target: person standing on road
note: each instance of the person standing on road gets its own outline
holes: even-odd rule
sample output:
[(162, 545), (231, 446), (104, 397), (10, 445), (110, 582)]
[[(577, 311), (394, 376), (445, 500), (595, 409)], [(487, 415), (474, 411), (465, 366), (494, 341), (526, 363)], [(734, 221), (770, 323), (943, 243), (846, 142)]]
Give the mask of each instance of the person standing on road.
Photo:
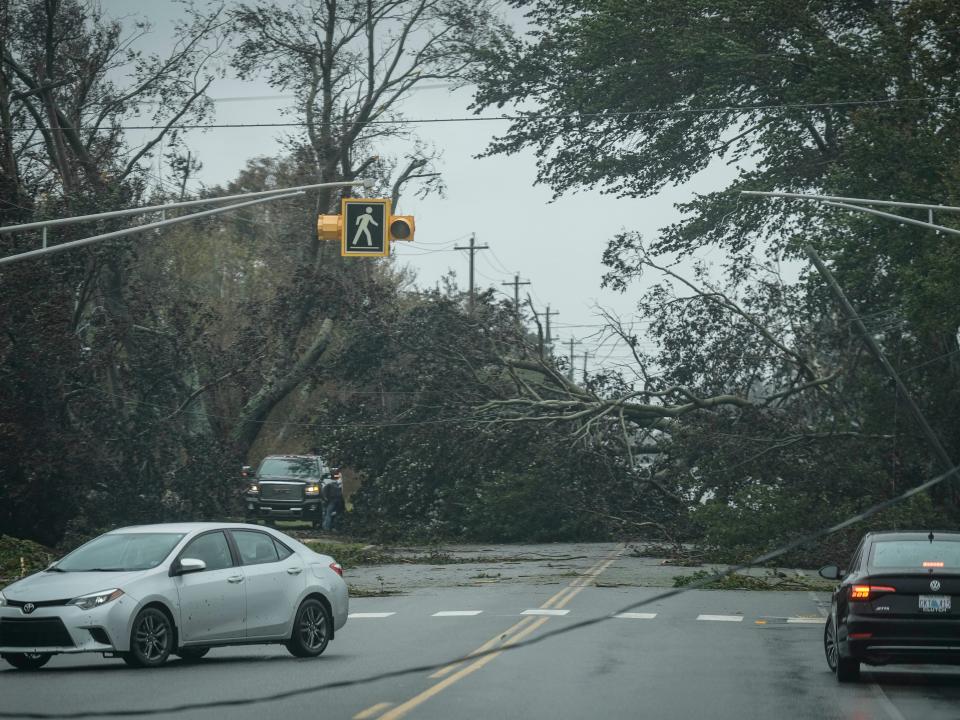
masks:
[(321, 497), (324, 502), (324, 515), (322, 527), (324, 531), (331, 531), (333, 527), (334, 517), (338, 514), (341, 518), (345, 508), (342, 490), (342, 485), (341, 481), (331, 481), (323, 486), (321, 493)]

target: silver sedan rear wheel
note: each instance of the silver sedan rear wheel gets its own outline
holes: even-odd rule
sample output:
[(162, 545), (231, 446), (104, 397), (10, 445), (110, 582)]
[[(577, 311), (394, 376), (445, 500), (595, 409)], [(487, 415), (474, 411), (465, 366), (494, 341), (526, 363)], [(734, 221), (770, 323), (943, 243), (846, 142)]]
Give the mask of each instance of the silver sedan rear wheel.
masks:
[(316, 657), (323, 653), (329, 642), (332, 623), (329, 613), (324, 605), (316, 599), (308, 598), (301, 605), (297, 612), (291, 637), (286, 646), (291, 654), (297, 657)]

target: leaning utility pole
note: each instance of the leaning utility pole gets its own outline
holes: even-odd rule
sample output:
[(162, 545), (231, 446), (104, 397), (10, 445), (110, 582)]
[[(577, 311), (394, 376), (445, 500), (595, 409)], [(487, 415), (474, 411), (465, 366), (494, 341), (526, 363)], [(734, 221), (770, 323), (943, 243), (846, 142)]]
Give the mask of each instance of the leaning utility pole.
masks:
[(574, 382), (574, 368), (575, 364), (574, 347), (576, 345), (582, 344), (581, 341), (576, 341), (574, 337), (571, 337), (569, 341), (569, 363), (568, 376), (570, 381)]
[(839, 303), (844, 314), (861, 335), (869, 351), (881, 365), (893, 381), (935, 453), (946, 470), (951, 471), (955, 469), (953, 462), (909, 392), (902, 380), (877, 343), (853, 308), (836, 279), (813, 248), (809, 245), (805, 245), (804, 250), (818, 271), (825, 280)]
[(473, 312), (475, 299), (475, 283), (474, 279), (475, 275), (474, 269), (475, 265), (474, 257), (476, 252), (485, 249), (489, 249), (489, 245), (475, 245), (475, 234), (471, 233), (470, 242), (469, 246), (455, 246), (454, 250), (464, 250), (469, 251), (469, 287), (468, 306), (471, 313)]
[(584, 351), (583, 356), (583, 381), (586, 386), (588, 378), (587, 371), (587, 364), (588, 358), (593, 354), (588, 351)]
[[(960, 230), (933, 223), (933, 211), (944, 212), (960, 212), (960, 207), (894, 201), (877, 199), (795, 193), (751, 191), (741, 191), (741, 195), (806, 200), (821, 202), (825, 205), (864, 213), (901, 223), (908, 224), (950, 234), (960, 235)], [(824, 279), (840, 305), (844, 314), (862, 337), (870, 353), (880, 364), (893, 381), (938, 459), (947, 471), (956, 472), (957, 468), (910, 394), (899, 375), (893, 367), (848, 300), (838, 282), (811, 245), (807, 244), (803, 248), (813, 264)], [(907, 217), (874, 209), (871, 205), (893, 208), (903, 208), (928, 211), (929, 222), (918, 221)]]

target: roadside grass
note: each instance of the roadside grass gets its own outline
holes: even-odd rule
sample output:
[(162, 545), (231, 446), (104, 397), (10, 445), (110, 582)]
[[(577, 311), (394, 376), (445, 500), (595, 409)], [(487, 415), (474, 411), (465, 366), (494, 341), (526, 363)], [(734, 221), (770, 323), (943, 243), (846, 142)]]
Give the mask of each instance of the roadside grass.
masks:
[(833, 589), (835, 583), (801, 575), (789, 574), (770, 569), (763, 575), (759, 576), (736, 573), (724, 577), (714, 571), (700, 570), (689, 575), (673, 576), (673, 587), (684, 587), (696, 582), (706, 580), (715, 575), (716, 579), (706, 583), (702, 589), (767, 591), (828, 591)]

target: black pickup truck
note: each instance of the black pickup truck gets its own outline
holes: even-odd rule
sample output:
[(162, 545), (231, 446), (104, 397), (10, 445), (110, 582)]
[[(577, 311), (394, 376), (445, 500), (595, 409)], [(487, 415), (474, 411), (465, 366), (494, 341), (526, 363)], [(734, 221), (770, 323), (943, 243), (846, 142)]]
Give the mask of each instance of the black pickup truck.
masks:
[(320, 488), (333, 480), (332, 470), (319, 455), (276, 455), (264, 458), (247, 487), (244, 499), (247, 520), (251, 523), (263, 518), (268, 524), (277, 519), (299, 519), (310, 520), (315, 528), (321, 526), (323, 514)]

